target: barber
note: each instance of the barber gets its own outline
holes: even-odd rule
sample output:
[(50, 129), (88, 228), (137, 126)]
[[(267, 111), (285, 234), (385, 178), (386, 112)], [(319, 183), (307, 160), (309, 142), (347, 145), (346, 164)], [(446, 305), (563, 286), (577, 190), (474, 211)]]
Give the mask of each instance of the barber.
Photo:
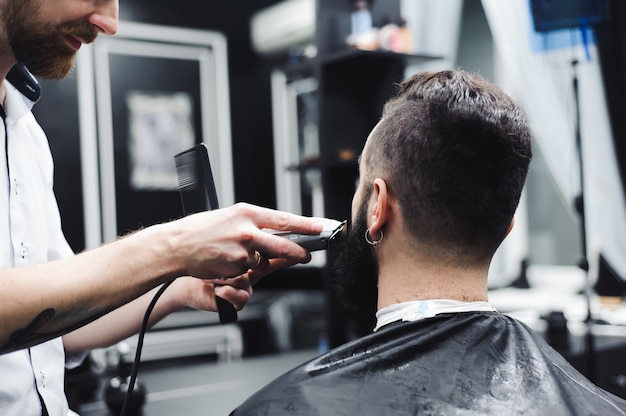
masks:
[(45, 79), (62, 79), (72, 70), (75, 55), (83, 43), (93, 42), (99, 34), (113, 35), (118, 30), (118, 0), (0, 0), (0, 99), (2, 122), (0, 127), (0, 263), (0, 415), (66, 415), (69, 411), (63, 389), (65, 368), (80, 363), (89, 349), (111, 345), (137, 332), (146, 309), (159, 285), (171, 282), (151, 314), (150, 325), (172, 312), (183, 308), (216, 311), (216, 295), (230, 302), (239, 310), (247, 303), (256, 279), (279, 268), (310, 261), (310, 253), (291, 241), (263, 232), (263, 228), (315, 234), (323, 227), (311, 219), (246, 204), (238, 204), (228, 208), (191, 215), (178, 220), (145, 228), (99, 248), (74, 255), (62, 233), (60, 218), (53, 190), (53, 163), (47, 139), (30, 111), (38, 97), (37, 85), (29, 82), (30, 73)]

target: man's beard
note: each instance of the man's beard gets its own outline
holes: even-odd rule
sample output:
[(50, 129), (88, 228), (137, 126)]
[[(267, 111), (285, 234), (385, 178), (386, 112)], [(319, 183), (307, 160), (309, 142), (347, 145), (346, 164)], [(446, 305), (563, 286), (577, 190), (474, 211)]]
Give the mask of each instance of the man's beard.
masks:
[(337, 248), (338, 252), (334, 265), (335, 289), (338, 300), (344, 304), (348, 309), (359, 314), (374, 314), (377, 308), (377, 299), (378, 265), (371, 246), (365, 240), (365, 235), (367, 228), (367, 205), (364, 198), (358, 210), (356, 219), (345, 238)]
[(11, 47), (17, 61), (25, 66), (34, 75), (47, 79), (63, 79), (73, 68), (76, 51), (64, 42), (64, 35), (71, 35), (82, 39), (88, 43), (96, 39), (97, 33), (88, 22), (69, 22), (58, 26), (40, 21), (39, 8), (30, 0), (13, 0), (6, 3), (0, 12), (4, 21), (6, 33)]

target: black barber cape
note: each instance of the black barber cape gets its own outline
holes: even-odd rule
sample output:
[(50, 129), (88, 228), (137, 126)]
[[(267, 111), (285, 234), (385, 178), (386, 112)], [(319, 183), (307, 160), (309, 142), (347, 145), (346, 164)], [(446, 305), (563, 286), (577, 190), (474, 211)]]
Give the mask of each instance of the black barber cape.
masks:
[(558, 416), (569, 415), (626, 415), (626, 402), (592, 384), (525, 324), (496, 312), (469, 312), (441, 315), (421, 321), (391, 324), (370, 335), (343, 345), (284, 374), (245, 401), (231, 416), (268, 415), (364, 416), (409, 415), (540, 415)]

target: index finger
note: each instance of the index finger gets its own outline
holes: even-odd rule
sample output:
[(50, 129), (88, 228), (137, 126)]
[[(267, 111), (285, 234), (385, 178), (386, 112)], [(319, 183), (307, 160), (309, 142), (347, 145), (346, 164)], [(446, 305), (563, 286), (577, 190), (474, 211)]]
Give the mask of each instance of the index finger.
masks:
[(323, 228), (323, 224), (318, 218), (306, 217), (282, 211), (274, 210), (268, 208), (258, 207), (254, 218), (256, 225), (260, 228), (265, 228), (280, 231), (290, 231), (307, 234), (318, 234), (322, 232)]

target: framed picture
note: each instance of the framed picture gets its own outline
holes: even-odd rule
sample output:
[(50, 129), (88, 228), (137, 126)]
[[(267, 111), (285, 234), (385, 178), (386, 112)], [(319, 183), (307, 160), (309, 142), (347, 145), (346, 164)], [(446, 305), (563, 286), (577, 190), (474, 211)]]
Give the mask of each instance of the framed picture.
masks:
[(173, 155), (202, 142), (208, 147), (219, 199), (222, 207), (234, 203), (226, 40), (221, 34), (214, 32), (121, 22), (118, 34), (111, 38), (103, 38), (81, 51), (77, 65), (81, 114), (81, 143), (85, 182), (85, 201), (87, 241), (94, 245), (114, 240), (131, 230), (180, 217), (182, 210)]

